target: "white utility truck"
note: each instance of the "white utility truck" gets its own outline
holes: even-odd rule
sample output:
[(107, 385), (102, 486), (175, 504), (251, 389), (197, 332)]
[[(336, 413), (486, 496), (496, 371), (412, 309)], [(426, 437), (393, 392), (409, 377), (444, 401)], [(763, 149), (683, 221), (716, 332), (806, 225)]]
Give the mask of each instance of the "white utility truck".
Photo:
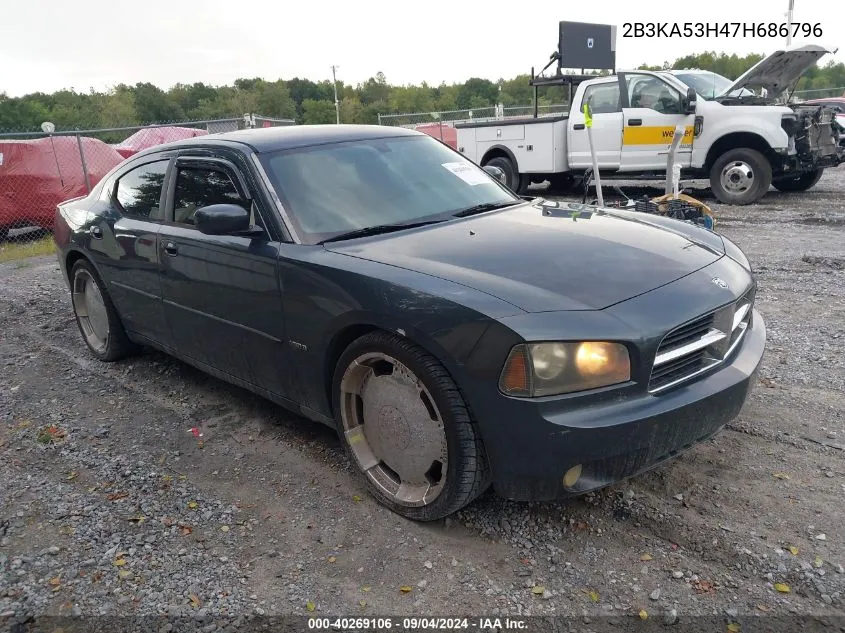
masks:
[(840, 131), (834, 107), (785, 103), (803, 73), (827, 53), (833, 52), (815, 44), (775, 51), (734, 82), (710, 71), (693, 70), (645, 71), (620, 71), (613, 75), (581, 80), (572, 96), (570, 114), (471, 121), (456, 124), (458, 150), (481, 166), (493, 165), (503, 170), (509, 187), (521, 193), (531, 184), (548, 180), (554, 188), (567, 189), (593, 165), (582, 105), (590, 105), (593, 120), (592, 135), (602, 179), (665, 179), (667, 155), (677, 125), (686, 129), (676, 160), (684, 178), (709, 179), (713, 193), (721, 202), (740, 205), (757, 201), (773, 186), (782, 191), (805, 191), (817, 183), (824, 169), (845, 162), (845, 148), (839, 142)]

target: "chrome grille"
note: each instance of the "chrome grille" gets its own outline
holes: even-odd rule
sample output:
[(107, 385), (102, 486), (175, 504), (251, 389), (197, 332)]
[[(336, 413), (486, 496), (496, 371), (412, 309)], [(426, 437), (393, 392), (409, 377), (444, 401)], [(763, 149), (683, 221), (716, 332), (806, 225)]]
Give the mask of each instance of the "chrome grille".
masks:
[(656, 353), (649, 383), (649, 392), (657, 393), (690, 380), (699, 375), (720, 364), (732, 354), (741, 341), (751, 323), (754, 296), (752, 289), (737, 301), (693, 320), (671, 331), (663, 338)]

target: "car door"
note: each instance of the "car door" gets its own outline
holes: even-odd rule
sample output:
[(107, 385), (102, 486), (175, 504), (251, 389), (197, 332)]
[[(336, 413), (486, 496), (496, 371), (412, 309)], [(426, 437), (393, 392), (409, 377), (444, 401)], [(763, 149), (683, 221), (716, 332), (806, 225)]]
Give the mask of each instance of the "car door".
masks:
[(622, 85), (622, 107), (624, 126), (622, 139), (621, 166), (622, 171), (666, 170), (669, 149), (673, 139), (676, 126), (683, 125), (685, 132), (675, 161), (683, 167), (690, 167), (694, 137), (693, 133), (695, 114), (684, 114), (684, 101), (680, 91), (662, 79), (653, 75), (641, 73), (621, 73), (619, 77)]
[(170, 158), (155, 154), (147, 160), (132, 163), (124, 170), (117, 173), (103, 189), (101, 202), (109, 206), (108, 212), (101, 214), (99, 222), (89, 228), (88, 249), (106, 285), (110, 297), (117, 309), (125, 328), (164, 348), (170, 347), (170, 330), (164, 313), (159, 275), (160, 265), (157, 246), (158, 232), (164, 216), (164, 192)]
[[(162, 292), (165, 309), (175, 346), (179, 353), (204, 365), (282, 396), (290, 396), (291, 386), (284, 343), (284, 323), (277, 268), (280, 243), (261, 214), (267, 212), (252, 194), (245, 174), (228, 158), (186, 155), (177, 158), (167, 192), (166, 219), (160, 230), (159, 255), (162, 261)], [(198, 208), (221, 203), (238, 204), (251, 212), (254, 225), (266, 228), (262, 236), (204, 235), (194, 226), (193, 216)]]
[(589, 104), (593, 119), (592, 134), (599, 169), (615, 170), (619, 168), (622, 142), (622, 113), (620, 105), (620, 96), (619, 83), (615, 79), (589, 85), (585, 88), (580, 104), (570, 112), (568, 131), (569, 163), (572, 168), (588, 168), (593, 166), (588, 133), (583, 112), (583, 105)]

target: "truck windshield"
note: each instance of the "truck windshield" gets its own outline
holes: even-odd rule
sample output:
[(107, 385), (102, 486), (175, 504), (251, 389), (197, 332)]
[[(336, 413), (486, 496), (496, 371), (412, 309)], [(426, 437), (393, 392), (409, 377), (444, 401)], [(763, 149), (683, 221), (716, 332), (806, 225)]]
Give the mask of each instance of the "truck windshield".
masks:
[(734, 82), (718, 74), (711, 72), (697, 72), (695, 73), (674, 73), (672, 74), (688, 86), (693, 88), (700, 96), (706, 100), (711, 100), (723, 94)]
[(386, 225), (413, 224), (441, 219), (449, 219), (457, 212), (482, 205), (493, 207), (520, 202), (518, 198), (479, 167), (448, 147), (428, 136), (420, 135), (340, 142), (268, 153), (258, 156), (302, 242), (312, 244), (357, 230)]

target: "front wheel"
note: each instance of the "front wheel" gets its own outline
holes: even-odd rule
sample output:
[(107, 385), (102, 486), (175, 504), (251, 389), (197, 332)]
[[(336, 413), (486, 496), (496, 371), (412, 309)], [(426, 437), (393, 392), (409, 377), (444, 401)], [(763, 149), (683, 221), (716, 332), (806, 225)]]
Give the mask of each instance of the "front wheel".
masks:
[(745, 205), (755, 202), (764, 196), (772, 182), (772, 171), (770, 163), (763, 154), (756, 150), (749, 148), (738, 148), (727, 151), (718, 158), (713, 165), (710, 172), (710, 183), (712, 192), (719, 201), (727, 204), (738, 205)]
[(797, 177), (775, 180), (772, 185), (781, 192), (802, 192), (808, 190), (818, 183), (823, 174), (824, 169), (821, 168), (816, 170), (804, 173)]
[(473, 501), (489, 484), (487, 463), (481, 441), (464, 400), (452, 378), (438, 361), (417, 346), (406, 340), (385, 332), (375, 332), (359, 338), (342, 354), (335, 371), (333, 386), (334, 407), (341, 439), (353, 463), (362, 474), (370, 492), (378, 501), (396, 513), (413, 520), (430, 521), (445, 517)]

